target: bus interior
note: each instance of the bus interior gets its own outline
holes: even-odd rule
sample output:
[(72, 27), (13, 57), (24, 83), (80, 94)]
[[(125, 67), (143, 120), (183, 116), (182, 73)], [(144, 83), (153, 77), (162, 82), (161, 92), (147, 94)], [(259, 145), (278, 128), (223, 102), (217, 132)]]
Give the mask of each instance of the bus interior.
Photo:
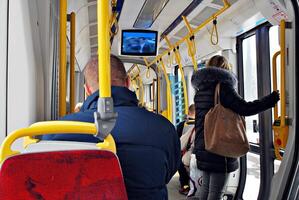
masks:
[[(298, 67), (299, 59), (298, 54), (299, 4), (298, 0), (119, 0), (101, 0), (109, 2), (109, 41), (111, 52), (123, 61), (131, 82), (130, 89), (136, 93), (140, 106), (165, 117), (175, 126), (184, 120), (189, 107), (193, 102), (195, 91), (191, 83), (191, 77), (195, 71), (205, 67), (206, 61), (214, 55), (221, 55), (227, 58), (232, 69), (238, 78), (238, 92), (247, 102), (266, 95), (275, 89), (280, 91), (281, 99), (276, 108), (256, 115), (245, 118), (250, 150), (246, 155), (239, 158), (240, 169), (230, 174), (223, 199), (266, 200), (288, 200), (299, 199), (298, 189), (299, 177), (298, 153), (299, 137), (297, 122)], [(26, 134), (17, 132), (28, 126), (28, 131), (42, 130), (42, 126), (57, 126), (48, 130), (59, 133), (59, 127), (63, 129), (64, 124), (44, 124), (35, 122), (58, 120), (62, 115), (75, 112), (75, 106), (86, 98), (83, 70), (90, 57), (97, 56), (99, 51), (99, 38), (106, 34), (98, 33), (99, 13), (97, 7), (99, 0), (13, 0), (0, 0), (0, 122), (1, 162), (5, 162), (7, 146), (4, 142), (12, 134), (20, 134), (8, 142), (12, 149), (20, 151), (24, 154), (29, 152), (54, 151), (64, 150), (65, 146), (59, 143), (38, 145), (38, 141), (32, 137), (38, 133)], [(133, 31), (136, 35), (152, 31), (156, 38), (147, 39), (152, 46), (145, 50), (135, 48), (132, 40), (125, 38), (124, 30)], [(177, 173), (168, 184), (168, 196), (170, 200), (185, 199), (186, 197), (178, 193), (179, 182)], [(92, 126), (81, 124), (89, 135), (97, 130)], [(96, 149), (84, 145), (76, 144), (72, 149)], [(69, 124), (69, 133), (75, 128)], [(107, 148), (115, 152), (115, 146)], [(135, 52), (126, 54), (125, 50)]]

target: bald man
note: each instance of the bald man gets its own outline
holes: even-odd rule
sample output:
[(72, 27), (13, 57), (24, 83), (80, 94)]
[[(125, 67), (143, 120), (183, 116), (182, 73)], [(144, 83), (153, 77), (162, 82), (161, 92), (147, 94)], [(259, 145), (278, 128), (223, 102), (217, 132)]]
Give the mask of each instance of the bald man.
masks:
[[(129, 90), (129, 81), (123, 63), (117, 57), (112, 55), (111, 58), (111, 73), (112, 95), (114, 103), (114, 108), (118, 115), (114, 129), (111, 132), (115, 140), (117, 147), (117, 154), (119, 158), (123, 173), (129, 199), (137, 200), (163, 200), (168, 199), (166, 185), (177, 170), (180, 162), (180, 143), (174, 127), (168, 120), (161, 116), (148, 111), (146, 109), (138, 107), (138, 101), (134, 92)], [(62, 120), (67, 120), (89, 122), (94, 123), (94, 118), (93, 113), (97, 111), (97, 103), (99, 95), (98, 86), (98, 63), (97, 58), (92, 58), (85, 67), (84, 74), (86, 83), (85, 86), (86, 91), (89, 96), (83, 104), (81, 108), (80, 112), (68, 115), (62, 118)], [(89, 135), (51, 135), (43, 137), (46, 140), (56, 140), (90, 142), (99, 143), (99, 139)]]

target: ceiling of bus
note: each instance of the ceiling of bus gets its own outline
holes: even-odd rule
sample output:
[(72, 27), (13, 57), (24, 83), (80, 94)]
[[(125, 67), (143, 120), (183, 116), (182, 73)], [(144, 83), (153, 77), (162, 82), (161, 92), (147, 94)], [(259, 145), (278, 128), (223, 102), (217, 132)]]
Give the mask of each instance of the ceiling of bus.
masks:
[[(78, 64), (82, 70), (89, 57), (96, 54), (97, 50), (97, 30), (96, 7), (96, 0), (78, 0), (74, 1), (69, 1), (68, 12), (74, 11), (77, 15), (76, 37), (76, 55)], [(225, 19), (226, 27), (219, 26), (220, 37), (235, 37), (243, 22), (250, 16), (257, 13), (257, 11), (252, 2), (252, 0), (228, 0), (232, 5), (231, 12), (226, 12), (218, 18), (219, 23)], [(157, 30), (162, 34), (173, 22), (188, 6), (193, 1), (191, 0), (169, 0), (169, 1), (152, 25), (150, 29)], [(187, 18), (193, 28), (199, 25), (223, 6), (222, 0), (193, 0), (194, 1), (200, 1), (199, 5), (191, 11)], [(119, 22), (120, 29), (128, 29), (133, 28), (134, 23), (145, 1), (146, 0), (124, 0), (123, 8), (120, 15)], [(188, 33), (183, 21), (174, 27), (168, 36), (172, 44)], [(118, 54), (119, 35), (114, 37), (112, 48), (112, 53)], [(160, 47), (159, 54), (168, 48), (163, 39), (160, 43)], [(204, 31), (207, 32), (210, 27), (204, 29), (197, 35), (203, 35), (202, 38), (209, 40), (208, 37), (204, 37)], [(209, 50), (216, 51), (223, 47), (219, 46), (217, 47), (204, 47)], [(136, 60), (139, 58), (133, 58)], [(209, 45), (208, 41), (206, 44)]]

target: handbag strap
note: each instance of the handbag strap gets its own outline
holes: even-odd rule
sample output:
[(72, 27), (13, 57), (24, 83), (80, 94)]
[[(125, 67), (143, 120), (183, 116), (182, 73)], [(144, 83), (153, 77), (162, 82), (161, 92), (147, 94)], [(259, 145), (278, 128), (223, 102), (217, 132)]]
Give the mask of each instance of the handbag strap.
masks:
[(219, 82), (216, 86), (214, 96), (214, 106), (218, 104), (220, 104), (220, 84)]

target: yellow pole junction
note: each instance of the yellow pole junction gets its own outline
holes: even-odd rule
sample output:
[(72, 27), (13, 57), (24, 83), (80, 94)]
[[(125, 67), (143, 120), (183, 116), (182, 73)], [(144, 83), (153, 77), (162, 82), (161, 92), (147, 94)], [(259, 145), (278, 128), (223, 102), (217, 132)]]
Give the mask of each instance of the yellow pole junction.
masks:
[[(196, 28), (194, 29), (193, 30), (194, 34), (196, 34), (198, 32), (208, 24), (211, 22), (225, 11), (230, 7), (230, 3), (226, 0), (222, 0), (224, 5), (222, 8), (212, 15), (206, 20)], [(186, 41), (184, 40), (189, 40), (189, 34), (181, 39), (176, 43), (176, 46), (178, 46), (184, 42)], [(172, 50), (166, 50), (160, 55), (158, 56), (162, 57), (166, 55), (167, 53), (171, 51)], [(157, 57), (148, 65), (150, 66), (156, 63), (158, 59), (158, 57)]]
[(71, 39), (70, 46), (70, 112), (73, 113), (75, 108), (75, 41), (76, 23), (75, 18), (76, 16), (74, 12), (72, 12), (70, 16), (71, 16), (70, 25), (71, 30), (70, 33), (70, 41)]
[(66, 61), (67, 63), (66, 55), (66, 51), (67, 27), (67, 0), (60, 0), (60, 41), (59, 69), (59, 116), (61, 117), (65, 115), (66, 115)]
[(188, 55), (191, 57), (195, 72), (196, 70), (197, 72), (198, 67), (197, 66), (197, 62), (195, 57), (196, 51), (196, 47), (195, 42), (194, 33), (191, 26), (190, 25), (186, 17), (184, 16), (182, 16), (182, 17), (189, 32), (189, 39), (185, 40), (187, 41), (188, 49)]
[(99, 90), (100, 94), (98, 95), (102, 98), (109, 97), (111, 97), (111, 82), (110, 61), (110, 39), (109, 32), (110, 34), (109, 11), (109, 1), (107, 0), (97, 0), (97, 17), (98, 21), (97, 25), (98, 35), (98, 51), (99, 83)]
[(164, 76), (166, 81), (167, 89), (167, 116), (169, 117), (167, 117), (170, 122), (172, 122), (172, 101), (171, 88), (171, 84), (169, 78), (167, 74), (165, 65), (161, 57), (160, 56), (159, 63), (161, 65)]
[(165, 39), (170, 49), (173, 49), (173, 53), (174, 51), (176, 61), (179, 67), (179, 70), (180, 72), (183, 85), (184, 99), (185, 109), (185, 113), (187, 116), (188, 112), (188, 98), (186, 82), (183, 69), (181, 61), (181, 57), (179, 51), (179, 49), (175, 47), (179, 47), (177, 45), (175, 46), (172, 45), (166, 35)]

